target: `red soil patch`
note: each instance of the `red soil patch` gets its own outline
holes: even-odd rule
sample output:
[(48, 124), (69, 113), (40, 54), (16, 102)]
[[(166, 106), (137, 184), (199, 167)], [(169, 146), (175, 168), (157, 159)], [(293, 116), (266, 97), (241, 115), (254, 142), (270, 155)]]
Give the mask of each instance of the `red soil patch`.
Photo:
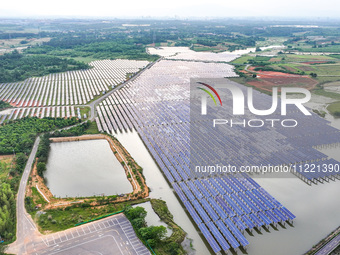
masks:
[(314, 80), (308, 76), (304, 75), (289, 74), (287, 73), (268, 71), (259, 71), (258, 70), (257, 75), (258, 80), (248, 82), (249, 85), (265, 90), (270, 91), (272, 91), (272, 87), (302, 87), (307, 89), (311, 89), (315, 87), (318, 82)]

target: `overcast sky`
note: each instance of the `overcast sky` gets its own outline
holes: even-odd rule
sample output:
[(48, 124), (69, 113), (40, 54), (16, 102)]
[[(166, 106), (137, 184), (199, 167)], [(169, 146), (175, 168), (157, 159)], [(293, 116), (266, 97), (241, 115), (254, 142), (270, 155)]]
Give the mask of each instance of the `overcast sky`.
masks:
[(339, 18), (340, 10), (340, 0), (285, 0), (281, 1), (269, 0), (169, 0), (165, 1), (147, 0), (142, 0), (138, 1), (134, 0), (81, 0), (57, 0), (53, 1), (49, 0), (2, 0), (0, 7), (0, 17), (28, 17), (67, 16), (87, 16), (98, 17), (102, 16), (111, 17), (140, 17), (144, 16), (161, 17), (231, 17), (244, 17), (248, 16), (253, 17), (324, 17)]

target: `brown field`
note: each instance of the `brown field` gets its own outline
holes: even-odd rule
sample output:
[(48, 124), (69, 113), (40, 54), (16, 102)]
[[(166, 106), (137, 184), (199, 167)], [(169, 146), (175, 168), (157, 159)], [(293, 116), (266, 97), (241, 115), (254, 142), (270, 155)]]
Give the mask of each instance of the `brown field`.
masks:
[(301, 87), (309, 89), (309, 90), (314, 88), (317, 84), (318, 82), (314, 80), (308, 76), (297, 75), (285, 73), (268, 71), (259, 71), (261, 72), (257, 72), (257, 80), (253, 81), (249, 81), (248, 84), (257, 88), (268, 91), (272, 91), (272, 87)]

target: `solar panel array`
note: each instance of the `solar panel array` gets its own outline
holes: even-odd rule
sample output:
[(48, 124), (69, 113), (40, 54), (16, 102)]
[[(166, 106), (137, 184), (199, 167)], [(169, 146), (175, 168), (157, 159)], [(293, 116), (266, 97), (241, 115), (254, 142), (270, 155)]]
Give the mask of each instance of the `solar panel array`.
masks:
[(76, 105), (85, 104), (92, 100), (96, 95), (100, 95), (102, 91), (106, 91), (112, 88), (112, 87), (125, 81), (128, 74), (136, 73), (141, 69), (147, 66), (150, 62), (146, 61), (126, 60), (116, 59), (118, 60), (104, 60), (91, 62), (90, 64), (93, 68), (86, 70), (82, 70), (51, 74), (43, 77), (36, 77), (27, 79), (23, 82), (11, 83), (4, 83), (0, 84), (0, 99), (18, 107), (56, 106), (67, 105)]
[(246, 247), (249, 243), (243, 234), (245, 229), (261, 228), (262, 226), (275, 225), (279, 222), (291, 221), (296, 217), (247, 175), (232, 175), (223, 177), (201, 178), (191, 178), (190, 174), (189, 117), (189, 77), (218, 77), (235, 76), (232, 67), (225, 64), (162, 60), (146, 71), (141, 75), (98, 105), (98, 117), (97, 122), (100, 130), (114, 133), (135, 128), (138, 132), (144, 143), (163, 172), (210, 245), (215, 252), (231, 248)]
[[(298, 124), (293, 128), (284, 127), (277, 122), (273, 127), (269, 124), (254, 128), (247, 125), (234, 125), (232, 128), (227, 125), (218, 125), (215, 127), (200, 114), (201, 108), (200, 101), (194, 108), (194, 103), (191, 101), (191, 114), (196, 117), (191, 119), (191, 128), (190, 137), (194, 142), (190, 143), (191, 154), (190, 163), (195, 166), (200, 166), (202, 161), (209, 165), (227, 163), (240, 169), (243, 166), (275, 166), (286, 165), (291, 172), (297, 171), (297, 176), (304, 180), (309, 184), (331, 180), (339, 179), (340, 175), (340, 163), (333, 159), (328, 159), (328, 156), (315, 149), (316, 146), (340, 143), (340, 131), (334, 127), (330, 126), (330, 122), (320, 117), (314, 113), (310, 116), (306, 116), (293, 105), (287, 105), (287, 118), (297, 120)], [(237, 119), (240, 124), (242, 122), (236, 118), (232, 115), (232, 104), (220, 108), (208, 109), (211, 119)], [(257, 109), (268, 109), (272, 104), (272, 98), (257, 91), (253, 91)], [(265, 124), (267, 119), (278, 120), (283, 119), (281, 115), (281, 104), (279, 104), (278, 109), (274, 114), (263, 116), (256, 116), (256, 120), (262, 120)], [(224, 88), (219, 88), (219, 93), (225, 102), (232, 102), (231, 93), (224, 94)], [(250, 120), (254, 119), (254, 115), (246, 108), (245, 113), (242, 117), (246, 124)], [(237, 86), (246, 94), (246, 87), (231, 81), (226, 81), (231, 85)], [(192, 173), (196, 178), (204, 177), (206, 173)], [(205, 137), (204, 133), (210, 134)], [(204, 127), (204, 132), (203, 134), (202, 127)], [(228, 149), (228, 153), (224, 152)], [(303, 163), (303, 167), (299, 166)]]
[(255, 52), (255, 48), (251, 48), (246, 50), (241, 50), (233, 52), (222, 52), (218, 53), (208, 52), (197, 52), (192, 50), (187, 47), (161, 47), (153, 48), (152, 47), (148, 48), (148, 53), (159, 55), (167, 59), (178, 60), (202, 61), (215, 62), (229, 62), (239, 57), (243, 54), (249, 53), (251, 51)]
[(4, 113), (0, 114), (0, 125), (7, 121), (19, 119), (26, 117), (35, 117), (42, 118), (46, 117), (59, 118), (67, 118), (76, 117), (80, 119), (83, 117), (80, 114), (79, 108), (75, 108), (74, 106), (58, 106), (56, 107), (45, 107), (23, 108), (16, 108), (8, 110)]

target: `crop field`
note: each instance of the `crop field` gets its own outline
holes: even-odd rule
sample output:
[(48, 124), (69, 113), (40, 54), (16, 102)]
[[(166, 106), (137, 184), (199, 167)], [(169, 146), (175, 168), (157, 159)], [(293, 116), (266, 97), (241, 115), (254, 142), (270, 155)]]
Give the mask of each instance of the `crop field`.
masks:
[(313, 55), (307, 54), (309, 55), (295, 54), (285, 54), (284, 56), (286, 61), (289, 62), (305, 62), (322, 61), (336, 61), (336, 59), (330, 56), (326, 55)]

